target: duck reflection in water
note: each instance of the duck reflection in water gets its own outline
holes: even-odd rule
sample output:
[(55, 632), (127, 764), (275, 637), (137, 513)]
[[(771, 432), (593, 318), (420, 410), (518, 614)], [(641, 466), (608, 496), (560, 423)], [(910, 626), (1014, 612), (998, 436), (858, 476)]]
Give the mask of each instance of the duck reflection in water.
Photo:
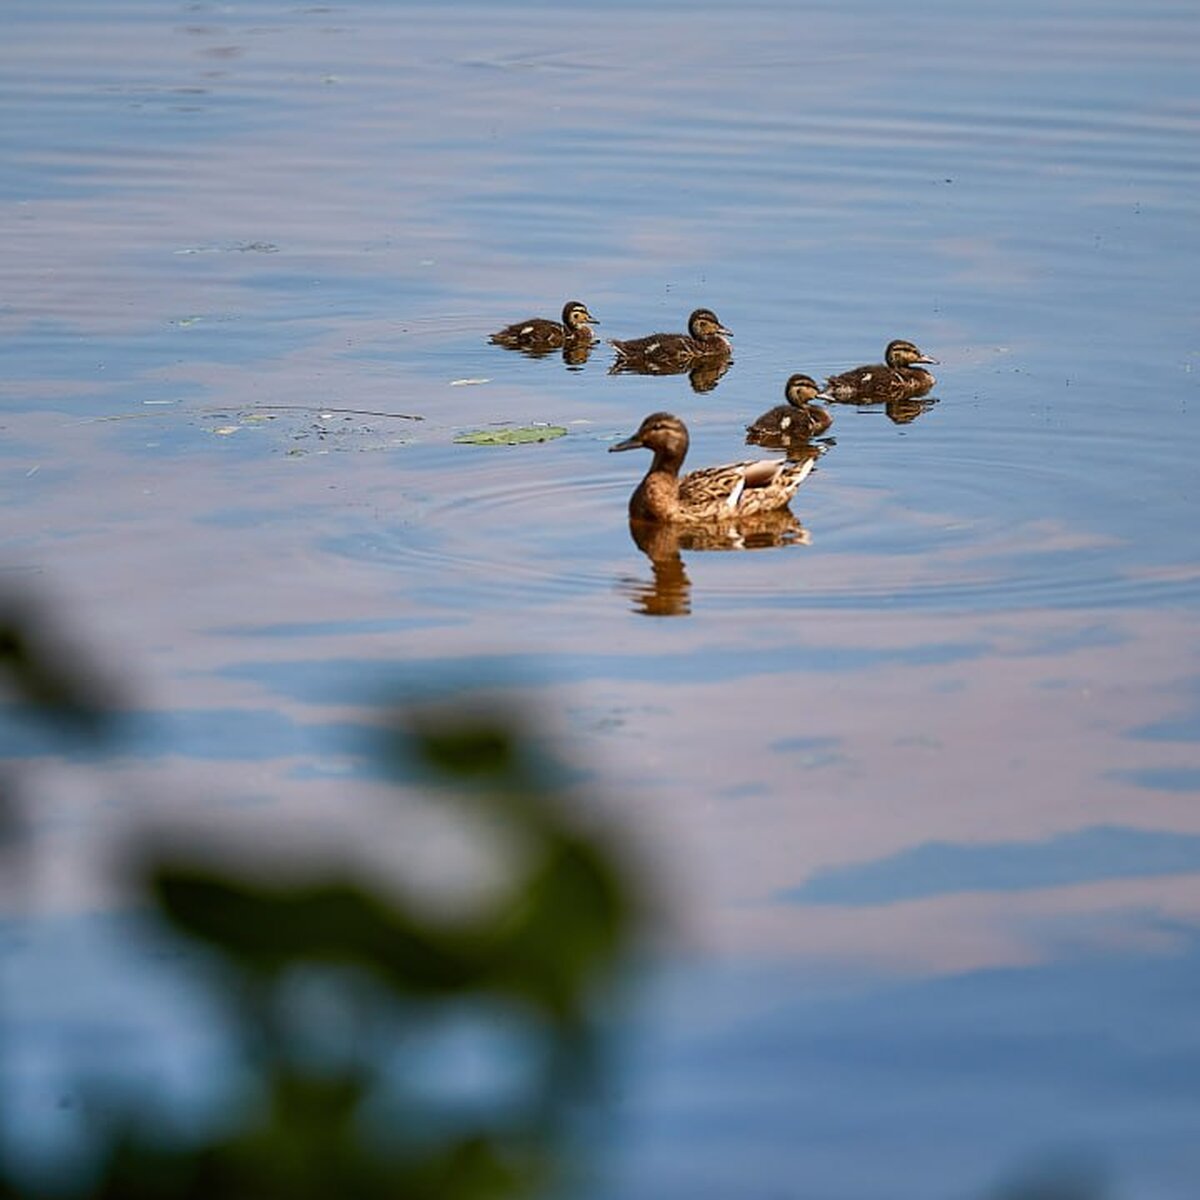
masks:
[(631, 373), (647, 375), (688, 374), (692, 389), (700, 394), (713, 390), (732, 362), (729, 338), (732, 334), (709, 308), (699, 308), (690, 314), (687, 333), (657, 333), (630, 340), (609, 339), (617, 355), (609, 374)]
[(681, 551), (753, 550), (792, 545), (808, 545), (812, 541), (809, 533), (790, 510), (785, 509), (711, 527), (650, 522), (629, 519), (630, 537), (650, 561), (652, 572), (651, 580), (623, 579), (621, 588), (633, 599), (635, 611), (650, 616), (690, 616), (692, 584)]

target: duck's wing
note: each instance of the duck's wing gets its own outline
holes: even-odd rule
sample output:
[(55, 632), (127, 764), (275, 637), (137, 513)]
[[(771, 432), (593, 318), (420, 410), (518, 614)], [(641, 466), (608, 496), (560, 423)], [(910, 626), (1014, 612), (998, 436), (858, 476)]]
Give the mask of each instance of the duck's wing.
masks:
[(754, 463), (740, 463), (715, 467), (703, 468), (690, 473), (679, 480), (679, 500), (681, 508), (697, 511), (711, 510), (715, 516), (725, 512), (731, 514), (735, 512), (746, 484), (746, 471)]
[(619, 359), (634, 360), (651, 368), (657, 365), (665, 368), (686, 366), (695, 356), (694, 346), (690, 338), (682, 334), (656, 333), (641, 338), (626, 340), (609, 339)]
[(816, 460), (815, 456), (798, 461), (792, 460), (763, 460), (746, 466), (744, 487), (738, 501), (739, 512), (746, 515), (768, 512), (783, 508), (789, 502), (799, 486), (812, 470)]
[(754, 434), (771, 434), (782, 435), (789, 431), (794, 421), (795, 410), (790, 405), (779, 405), (762, 414), (751, 424), (746, 427), (746, 432)]
[(815, 458), (799, 462), (774, 459), (762, 459), (697, 470), (682, 478), (679, 484), (679, 499), (681, 508), (696, 511), (711, 511), (714, 515), (769, 511), (784, 506), (813, 467)]
[(851, 399), (861, 393), (873, 390), (879, 386), (880, 380), (890, 378), (892, 370), (885, 364), (874, 364), (858, 367), (846, 372), (828, 377), (825, 390), (835, 399)]
[(514, 346), (538, 345), (555, 347), (563, 345), (564, 336), (563, 327), (556, 322), (543, 318), (531, 318), (523, 322), (514, 323), (492, 334), (489, 340), (495, 344)]

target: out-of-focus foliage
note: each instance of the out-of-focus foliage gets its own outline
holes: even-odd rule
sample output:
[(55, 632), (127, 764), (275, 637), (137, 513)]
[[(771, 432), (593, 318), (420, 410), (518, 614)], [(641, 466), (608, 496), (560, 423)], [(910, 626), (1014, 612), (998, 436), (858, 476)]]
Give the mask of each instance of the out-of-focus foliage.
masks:
[[(506, 882), (469, 911), (440, 915), (392, 880), (386, 889), (333, 871), (284, 885), (244, 866), (236, 872), (163, 845), (147, 848), (140, 880), (162, 920), (216, 963), (210, 978), (239, 1037), (252, 1083), (217, 1129), (188, 1138), (172, 1126), (150, 1127), (117, 1109), (106, 1112), (99, 1169), (72, 1193), (56, 1192), (53, 1200), (519, 1200), (563, 1182), (573, 1107), (596, 1081), (599, 1033), (595, 1010), (618, 980), (642, 916), (635, 887), (615, 846), (581, 831), (570, 815), (560, 774), (509, 715), (446, 710), (401, 719), (381, 741), (380, 754), (410, 774), (415, 763), (446, 799), (488, 819)], [(0, 617), (0, 684), (13, 700), (59, 730), (64, 739), (103, 739), (114, 725), (103, 687), (26, 614)], [(454, 1106), (432, 1098), (411, 1055), (450, 1013), (496, 1014), (520, 1027), (519, 1052), (502, 1056), (506, 1079), (477, 1103)], [(995, 1200), (1100, 1200), (1109, 1194), (1101, 1174), (1069, 1161), (1022, 1174), (993, 1193)], [(33, 1195), (0, 1165), (0, 1200), (46, 1200)], [(305, 1006), (296, 996), (315, 983), (319, 1002)], [(11, 814), (11, 802), (0, 792), (0, 818)]]
[[(561, 1180), (573, 1108), (597, 1081), (597, 1009), (617, 984), (639, 913), (615, 847), (579, 830), (565, 802), (560, 775), (510, 717), (448, 710), (399, 719), (379, 751), (410, 770), (415, 762), (445, 799), (481, 816), (495, 833), (502, 883), (472, 905), (440, 911), (391, 880), (387, 890), (340, 870), (285, 883), (244, 866), (235, 871), (162, 842), (144, 847), (140, 869), (151, 904), (180, 937), (201, 945), (253, 1080), (217, 1130), (189, 1137), (110, 1110), (98, 1172), (74, 1196), (151, 1200), (261, 1200), (330, 1197), (498, 1200), (530, 1196)], [(500, 1055), (500, 1084), (467, 1104), (437, 1103), (410, 1058), (449, 1014), (462, 1013), (519, 1029), (519, 1052)], [(0, 635), (0, 655), (12, 689), (72, 737), (75, 727), (93, 737), (103, 732), (105, 709), (94, 690), (77, 690), (72, 675), (32, 649), (37, 644), (12, 623)], [(307, 987), (319, 990), (318, 1019), (295, 999)], [(23, 1195), (0, 1167), (0, 1198)]]
[(63, 639), (63, 635), (44, 620), (37, 620), (30, 609), (0, 603), (0, 698), (7, 692), (15, 702), (31, 706), (44, 721), (60, 727), (69, 735), (94, 737), (103, 735), (109, 727), (111, 712), (111, 690)]

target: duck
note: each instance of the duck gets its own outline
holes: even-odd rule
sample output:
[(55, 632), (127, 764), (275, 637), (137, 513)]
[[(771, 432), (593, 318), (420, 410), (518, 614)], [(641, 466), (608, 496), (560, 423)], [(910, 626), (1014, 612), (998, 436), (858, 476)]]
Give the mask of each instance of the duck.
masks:
[(788, 404), (774, 407), (747, 426), (747, 441), (759, 444), (806, 440), (820, 435), (830, 428), (833, 419), (828, 410), (811, 402), (819, 397), (828, 398), (811, 376), (801, 373), (790, 375), (785, 384), (784, 394)]
[(611, 453), (644, 447), (654, 453), (653, 463), (629, 500), (629, 520), (656, 523), (702, 524), (738, 520), (784, 509), (814, 465), (813, 458), (802, 462), (766, 459), (698, 469), (680, 478), (678, 474), (688, 451), (690, 437), (683, 421), (668, 412), (656, 412), (646, 417), (633, 435), (608, 447)]
[(906, 399), (923, 395), (929, 391), (936, 381), (935, 376), (914, 364), (937, 364), (938, 360), (925, 354), (911, 341), (897, 339), (890, 342), (885, 349), (885, 363), (862, 366), (847, 372), (829, 377), (825, 389), (830, 399), (845, 403), (873, 403)]
[(566, 347), (590, 346), (594, 340), (590, 325), (599, 323), (590, 313), (586, 305), (581, 301), (571, 300), (564, 305), (560, 322), (538, 317), (511, 324), (490, 335), (489, 343), (534, 353), (543, 353)]
[(698, 308), (691, 313), (688, 322), (688, 333), (656, 333), (630, 340), (608, 339), (616, 353), (613, 372), (629, 371), (639, 373), (680, 373), (688, 370), (703, 359), (727, 359), (732, 351), (728, 339), (732, 334), (710, 308)]

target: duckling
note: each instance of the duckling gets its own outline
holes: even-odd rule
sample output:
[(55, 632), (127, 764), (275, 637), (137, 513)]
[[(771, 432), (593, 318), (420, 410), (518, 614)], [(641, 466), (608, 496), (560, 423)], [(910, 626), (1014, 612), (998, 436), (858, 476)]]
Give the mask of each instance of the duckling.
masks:
[(564, 305), (560, 322), (538, 317), (506, 326), (489, 337), (490, 343), (534, 353), (544, 353), (564, 347), (590, 346), (594, 340), (589, 324), (598, 324), (584, 303), (573, 300)]
[(698, 308), (690, 314), (687, 333), (658, 333), (631, 340), (608, 339), (617, 353), (612, 372), (629, 371), (639, 373), (680, 373), (688, 370), (701, 359), (728, 358), (731, 348), (727, 338), (732, 335), (730, 330), (723, 326), (713, 311), (706, 308)]
[(785, 508), (815, 462), (811, 459), (798, 463), (785, 460), (760, 460), (699, 469), (679, 479), (679, 472), (690, 444), (686, 425), (673, 414), (658, 412), (647, 417), (634, 435), (609, 447), (610, 453), (643, 447), (654, 451), (654, 461), (629, 501), (629, 517), (633, 521), (693, 523), (732, 521)]
[(787, 441), (803, 441), (824, 433), (832, 423), (832, 416), (826, 409), (810, 402), (819, 397), (828, 398), (813, 378), (805, 374), (799, 373), (790, 376), (786, 382), (784, 392), (788, 403), (773, 408), (759, 417), (747, 428), (747, 443), (777, 446)]
[(890, 342), (885, 350), (885, 363), (864, 366), (827, 378), (826, 389), (830, 398), (839, 402), (872, 403), (910, 398), (922, 395), (930, 390), (936, 381), (933, 375), (913, 364), (937, 364), (938, 360), (925, 354), (910, 341), (897, 339)]

